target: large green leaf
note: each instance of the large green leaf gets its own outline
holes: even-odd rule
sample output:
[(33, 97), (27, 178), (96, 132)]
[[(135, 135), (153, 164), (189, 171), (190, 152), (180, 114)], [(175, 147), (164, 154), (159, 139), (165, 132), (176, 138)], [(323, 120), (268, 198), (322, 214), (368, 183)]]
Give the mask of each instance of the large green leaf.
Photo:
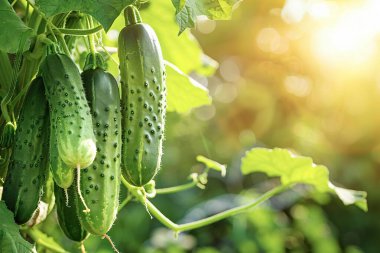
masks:
[(185, 113), (193, 108), (205, 105), (211, 104), (211, 99), (208, 94), (208, 90), (198, 83), (193, 79), (184, 73), (175, 66), (167, 62), (166, 61), (167, 83), (167, 111), (174, 111), (180, 113)]
[(148, 23), (155, 31), (160, 42), (164, 58), (178, 67), (183, 72), (187, 74), (194, 72), (198, 72), (207, 75), (212, 75), (217, 67), (216, 62), (209, 58), (205, 57), (199, 44), (189, 31), (184, 32), (181, 36), (177, 36), (178, 27), (175, 21), (175, 9), (168, 0), (153, 0), (148, 9), (141, 11), (143, 22)]
[(5, 203), (2, 201), (0, 201), (0, 252), (13, 253), (28, 253), (35, 252), (33, 245), (24, 240), (19, 233), (19, 229), (17, 225), (14, 221), (12, 212), (7, 209)]
[(350, 190), (334, 186), (333, 184), (329, 182), (329, 174), (328, 170), (325, 166), (314, 164), (312, 158), (301, 156), (296, 156), (286, 149), (274, 148), (276, 149), (254, 148), (246, 153), (245, 157), (243, 157), (241, 169), (243, 174), (248, 174), (254, 172), (262, 172), (272, 177), (280, 177), (281, 183), (285, 185), (300, 183), (311, 185), (315, 187), (315, 189), (321, 192), (334, 192), (342, 201), (345, 205), (354, 204), (367, 212), (366, 192)]
[(49, 17), (54, 15), (60, 13), (68, 12), (74, 10), (83, 12), (92, 15), (102, 25), (105, 30), (109, 29), (114, 21), (118, 16), (125, 6), (131, 4), (135, 1), (133, 0), (76, 0), (36, 0), (36, 3), (43, 12)]
[(26, 26), (13, 10), (11, 6), (7, 0), (0, 0), (0, 50), (9, 53), (15, 53), (19, 51), (25, 52), (29, 48), (30, 44), (30, 40), (34, 33), (32, 29)]
[(195, 26), (195, 21), (197, 16), (206, 15), (209, 19), (218, 20), (223, 20), (230, 19), (233, 7), (239, 0), (171, 0), (176, 9), (176, 20), (180, 28), (179, 33), (181, 33), (187, 28), (191, 28)]

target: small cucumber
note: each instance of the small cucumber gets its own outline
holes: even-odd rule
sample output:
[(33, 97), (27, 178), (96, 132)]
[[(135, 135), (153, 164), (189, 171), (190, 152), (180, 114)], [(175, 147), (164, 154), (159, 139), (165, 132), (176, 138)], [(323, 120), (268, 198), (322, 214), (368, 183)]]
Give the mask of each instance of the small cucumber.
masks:
[(51, 126), (50, 131), (51, 129), (50, 139), (49, 158), (50, 170), (55, 183), (60, 187), (66, 189), (72, 185), (74, 178), (74, 170), (62, 161), (62, 160), (59, 156), (57, 146), (57, 141), (55, 131)]
[(73, 184), (66, 190), (69, 195), (69, 201), (67, 204), (66, 201), (65, 190), (59, 187), (58, 185), (54, 184), (54, 190), (55, 198), (57, 209), (57, 216), (59, 224), (62, 230), (67, 237), (72, 240), (78, 242), (82, 241), (88, 237), (88, 233), (81, 225), (78, 217), (78, 213), (80, 213), (76, 200), (75, 184)]
[(116, 218), (119, 202), (120, 179), (121, 125), (120, 99), (117, 82), (113, 76), (102, 68), (96, 66), (101, 66), (102, 60), (100, 55), (89, 54), (86, 63), (85, 70), (82, 74), (85, 92), (91, 111), (93, 119), (93, 127), (97, 142), (97, 155), (92, 165), (85, 169), (81, 174), (81, 191), (85, 193), (83, 196), (91, 211), (90, 213), (79, 212), (79, 217), (84, 228), (92, 234), (100, 235), (104, 235), (108, 232)]
[(118, 40), (118, 53), (120, 64), (122, 99), (122, 138), (123, 142), (122, 149), (122, 172), (128, 182), (135, 186), (142, 186), (149, 182), (157, 173), (160, 167), (165, 120), (166, 106), (166, 92), (164, 64), (160, 46), (156, 34), (149, 25), (141, 23), (141, 18), (136, 8), (132, 6), (128, 6), (125, 10), (125, 14), (126, 27), (120, 32)]
[(49, 122), (48, 105), (44, 93), (44, 89), (43, 82), (41, 77), (37, 77), (32, 83), (27, 94), (18, 120), (14, 143), (8, 171), (4, 186), (3, 198), (8, 208), (15, 214), (15, 221), (19, 224), (24, 224), (30, 219), (37, 208), (48, 171), (48, 158)]

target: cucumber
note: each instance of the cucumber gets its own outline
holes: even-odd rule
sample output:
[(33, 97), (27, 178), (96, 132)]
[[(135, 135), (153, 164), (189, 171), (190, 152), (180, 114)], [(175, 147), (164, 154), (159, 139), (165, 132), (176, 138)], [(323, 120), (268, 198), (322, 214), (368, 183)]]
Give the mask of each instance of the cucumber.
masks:
[(7, 123), (4, 127), (2, 134), (0, 138), (0, 147), (1, 149), (5, 149), (10, 148), (13, 144), (14, 137), (16, 129), (15, 125), (11, 122), (7, 122)]
[(67, 205), (66, 202), (65, 190), (61, 188), (56, 184), (54, 184), (54, 188), (55, 200), (57, 208), (57, 214), (58, 222), (61, 228), (61, 229), (68, 238), (74, 241), (80, 242), (87, 238), (88, 233), (81, 225), (77, 214), (80, 213), (78, 207), (76, 200), (75, 184), (73, 184), (66, 190), (70, 197)]
[[(86, 99), (80, 74), (78, 68), (68, 55), (59, 53), (53, 48), (49, 48), (50, 52), (46, 57), (40, 68), (45, 85), (46, 94), (49, 102), (51, 119), (51, 127), (56, 139), (58, 152), (59, 156), (65, 164), (71, 168), (76, 168), (78, 175), (80, 174), (80, 169), (90, 166), (94, 160), (96, 155), (96, 149), (95, 138), (92, 125), (92, 120), (89, 107)], [(78, 195), (85, 207), (85, 213), (90, 211), (83, 199), (81, 192), (79, 188), (81, 182), (78, 182)], [(63, 174), (60, 175), (64, 177), (64, 171), (62, 167)], [(50, 141), (54, 143), (55, 139)], [(78, 181), (80, 181), (80, 176), (78, 177)]]
[(2, 198), (5, 202), (7, 206), (15, 215), (15, 221), (19, 224), (24, 224), (30, 219), (37, 208), (42, 193), (42, 189), (48, 173), (48, 158), (49, 122), (48, 105), (44, 93), (44, 89), (43, 82), (41, 77), (37, 77), (32, 83), (27, 94), (18, 120), (14, 143), (7, 176), (4, 185), (4, 190)]
[[(92, 165), (84, 170), (81, 175), (81, 191), (84, 192), (83, 198), (92, 211), (88, 213), (79, 212), (79, 216), (81, 223), (86, 230), (95, 235), (104, 235), (108, 232), (116, 218), (119, 202), (120, 179), (121, 127), (120, 97), (117, 82), (113, 76), (101, 67), (102, 60), (100, 55), (89, 54), (86, 60), (85, 71), (81, 74), (86, 95), (91, 111), (93, 119), (93, 127), (97, 142), (97, 155)], [(79, 201), (78, 205), (83, 205)]]
[(50, 134), (49, 163), (50, 170), (55, 183), (60, 187), (66, 189), (70, 187), (73, 182), (74, 178), (74, 170), (63, 162), (61, 158), (59, 156), (57, 146), (57, 141), (55, 131), (51, 126), (50, 130), (51, 130)]
[(149, 182), (157, 173), (159, 169), (162, 155), (162, 145), (164, 133), (166, 106), (166, 92), (164, 64), (161, 49), (156, 34), (149, 25), (141, 23), (141, 18), (136, 8), (132, 6), (128, 6), (125, 10), (124, 15), (125, 15), (126, 27), (120, 32), (118, 40), (119, 45), (118, 52), (120, 64), (121, 84), (122, 96), (121, 100), (122, 114), (122, 172), (128, 182), (135, 186), (142, 186)]
[(88, 105), (86, 100), (80, 75), (78, 68), (68, 55), (53, 52), (47, 55), (40, 68), (45, 85), (46, 94), (49, 102), (50, 107), (51, 123), (56, 135), (58, 152), (63, 162), (72, 168), (84, 168), (90, 166), (95, 158), (96, 152), (95, 138), (92, 126), (92, 121)]

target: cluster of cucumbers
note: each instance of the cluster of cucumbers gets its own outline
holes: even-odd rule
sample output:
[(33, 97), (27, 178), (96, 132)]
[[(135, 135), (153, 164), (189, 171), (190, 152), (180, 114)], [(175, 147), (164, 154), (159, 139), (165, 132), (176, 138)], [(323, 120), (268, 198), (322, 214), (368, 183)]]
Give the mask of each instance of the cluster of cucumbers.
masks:
[(138, 10), (132, 6), (128, 6), (125, 10), (126, 27), (119, 34), (120, 85), (106, 69), (101, 55), (93, 52), (88, 54), (82, 74), (69, 55), (60, 52), (57, 46), (50, 45), (46, 56), (39, 67), (38, 75), (32, 82), (25, 98), (18, 120), (9, 164), (2, 197), (9, 209), (14, 213), (15, 221), (19, 224), (25, 224), (31, 219), (37, 210), (49, 177), (53, 179), (53, 185), (58, 221), (62, 230), (69, 239), (82, 242), (89, 234), (104, 236), (114, 223), (118, 211), (120, 184), (122, 175), (132, 186), (142, 187), (154, 178), (160, 166), (165, 123), (166, 99), (165, 73), (163, 59), (159, 43), (154, 31), (149, 25), (142, 23)]

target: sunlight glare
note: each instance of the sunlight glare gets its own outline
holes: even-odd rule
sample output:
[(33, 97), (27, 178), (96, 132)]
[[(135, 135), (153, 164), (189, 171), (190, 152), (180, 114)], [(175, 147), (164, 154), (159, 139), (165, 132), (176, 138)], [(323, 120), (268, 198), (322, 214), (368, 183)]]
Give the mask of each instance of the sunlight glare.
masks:
[(380, 19), (378, 14), (380, 10), (380, 1), (372, 0), (368, 0), (360, 8), (348, 10), (342, 13), (336, 22), (320, 29), (315, 35), (313, 39), (313, 45), (316, 56), (325, 62), (333, 64), (340, 64), (342, 63), (356, 65), (366, 62), (370, 59), (376, 49), (375, 38), (380, 31)]

